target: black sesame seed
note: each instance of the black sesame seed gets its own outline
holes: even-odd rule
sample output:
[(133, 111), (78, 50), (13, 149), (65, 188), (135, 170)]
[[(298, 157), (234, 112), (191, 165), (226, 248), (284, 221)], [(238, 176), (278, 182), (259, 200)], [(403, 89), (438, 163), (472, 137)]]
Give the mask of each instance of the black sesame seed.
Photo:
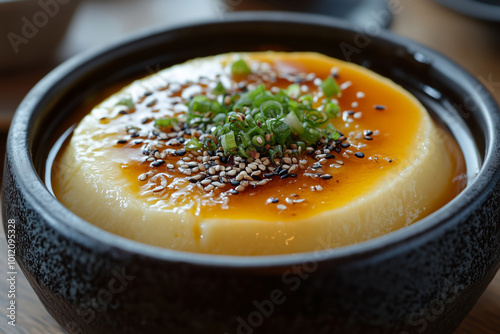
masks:
[(346, 113), (349, 113), (347, 114), (351, 116), (355, 114), (355, 112), (351, 110)]
[(339, 147), (335, 147), (334, 151), (335, 150), (338, 154), (339, 153), (341, 152), (341, 148)]
[(282, 166), (281, 165), (279, 166), (273, 171), (274, 173), (275, 174), (279, 174), (282, 170)]
[(364, 130), (364, 135), (367, 136), (371, 136), (373, 133), (374, 132), (370, 130), (366, 130), (365, 132)]
[(163, 160), (157, 160), (151, 163), (152, 168), (153, 167), (158, 167), (164, 164), (166, 162)]
[(135, 132), (137, 133), (133, 133), (129, 136), (131, 136), (131, 138), (136, 138), (140, 136), (139, 133)]
[(175, 154), (178, 156), (184, 156), (186, 154), (186, 150), (182, 149), (180, 150), (175, 151)]
[(229, 193), (235, 195), (239, 194), (239, 192), (237, 190), (233, 189), (229, 190)]
[(350, 147), (350, 144), (345, 142), (343, 142), (339, 145), (343, 148), (346, 149)]
[(181, 144), (185, 142), (185, 141), (184, 137), (181, 137), (177, 139), (180, 144), (181, 142)]
[(128, 111), (124, 110), (120, 110), (119, 113), (121, 115), (125, 115), (129, 113)]
[(334, 155), (332, 154), (326, 154), (325, 158), (328, 159), (333, 159), (334, 157)]
[(254, 179), (253, 180), (257, 181), (261, 181), (262, 179), (263, 178), (257, 175), (253, 175), (255, 176), (250, 176)]
[(354, 155), (359, 158), (364, 158), (365, 154), (364, 156), (364, 153), (360, 152), (356, 152)]
[(152, 133), (154, 136), (158, 136), (159, 134), (159, 132), (155, 130), (153, 130)]
[(311, 156), (316, 153), (314, 151), (310, 151), (306, 154), (309, 156)]
[(276, 174), (271, 173), (267, 173), (262, 175), (266, 178), (271, 178)]
[(386, 106), (382, 105), (376, 105), (373, 107), (377, 110), (385, 110), (386, 108)]
[(321, 175), (320, 178), (327, 180), (334, 178), (330, 175), (326, 174), (327, 175)]
[(228, 162), (228, 158), (229, 157), (225, 156), (220, 159), (222, 163), (227, 163)]
[(191, 135), (191, 130), (190, 129), (186, 129), (185, 132), (186, 135)]
[(271, 198), (269, 199), (271, 203), (278, 203), (279, 201), (279, 199), (275, 198)]
[(141, 139), (137, 139), (139, 140), (135, 140), (134, 143), (136, 145), (142, 144), (143, 142), (143, 140)]
[(286, 175), (288, 172), (288, 170), (284, 169), (282, 170), (278, 173), (280, 176)]
[(145, 91), (143, 95), (146, 97), (152, 95), (153, 93), (149, 91), (146, 91), (146, 93)]
[(126, 144), (128, 141), (125, 139), (121, 139), (116, 142), (119, 144)]
[(297, 176), (297, 174), (293, 173), (288, 175), (291, 177), (294, 178), (298, 177)]
[(286, 173), (280, 176), (281, 179), (285, 179), (291, 176), (290, 174)]
[(197, 183), (198, 181), (197, 180), (193, 178), (189, 178), (189, 181), (192, 183)]
[(235, 180), (231, 180), (230, 183), (231, 185), (236, 187), (240, 185), (240, 181)]
[(369, 136), (365, 136), (364, 138), (365, 140), (369, 140), (369, 141), (373, 140), (373, 138)]

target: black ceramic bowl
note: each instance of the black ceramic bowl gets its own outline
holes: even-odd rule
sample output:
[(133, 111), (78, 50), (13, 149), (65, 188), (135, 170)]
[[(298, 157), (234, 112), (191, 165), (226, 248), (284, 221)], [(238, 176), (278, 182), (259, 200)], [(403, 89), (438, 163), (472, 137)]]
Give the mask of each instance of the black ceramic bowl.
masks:
[[(500, 119), (498, 106), (479, 82), (444, 57), (411, 41), (380, 31), (367, 35), (340, 21), (324, 17), (295, 14), (244, 13), (224, 20), (155, 31), (122, 42), (101, 51), (74, 58), (53, 71), (30, 92), (17, 111), (8, 138), (3, 200), (3, 221), (16, 220), (17, 261), (49, 313), (70, 333), (446, 333), (452, 332), (470, 310), (499, 268), (500, 260), (500, 141)], [(156, 248), (128, 240), (102, 231), (73, 214), (52, 196), (42, 180), (44, 166), (52, 138), (81, 101), (116, 82), (195, 57), (234, 51), (265, 49), (316, 51), (364, 65), (406, 87), (454, 132), (464, 151), (469, 167), (470, 181), (465, 191), (437, 212), (408, 227), (361, 244), (313, 253), (257, 257), (210, 256)]]

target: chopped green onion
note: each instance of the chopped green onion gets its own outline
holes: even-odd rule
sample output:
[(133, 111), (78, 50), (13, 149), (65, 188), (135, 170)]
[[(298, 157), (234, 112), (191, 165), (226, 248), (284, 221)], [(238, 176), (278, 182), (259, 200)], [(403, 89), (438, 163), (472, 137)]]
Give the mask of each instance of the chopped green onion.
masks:
[(178, 123), (178, 121), (177, 119), (172, 117), (173, 118), (160, 118), (155, 120), (155, 126), (160, 127), (168, 127), (173, 126), (173, 125)]
[(276, 127), (275, 127), (273, 132), (276, 134), (278, 143), (282, 145), (283, 145), (290, 135), (291, 134), (291, 130), (287, 123), (281, 122), (279, 122)]
[(264, 136), (260, 135), (257, 135), (252, 138), (252, 144), (257, 147), (261, 147), (265, 145), (265, 140)]
[(233, 131), (221, 136), (219, 140), (223, 148), (224, 152), (227, 152), (236, 150), (238, 146), (237, 146), (234, 133)]
[(293, 99), (297, 99), (299, 97), (301, 90), (300, 91), (300, 86), (297, 84), (292, 84), (287, 88), (286, 93), (289, 97)]
[(231, 73), (234, 75), (247, 75), (251, 73), (251, 71), (249, 67), (246, 62), (242, 59), (240, 59), (238, 60), (232, 64), (231, 69)]
[(276, 118), (283, 115), (283, 106), (277, 101), (270, 100), (264, 102), (260, 105), (260, 109), (261, 113), (264, 118)]
[(203, 144), (199, 142), (197, 138), (196, 137), (192, 137), (185, 145), (185, 149), (189, 151), (195, 151), (200, 149), (203, 148)]
[(339, 112), (339, 108), (338, 104), (335, 103), (330, 101), (324, 106), (324, 110), (327, 115), (332, 118), (336, 118), (338, 116)]
[(312, 95), (308, 94), (304, 95), (299, 98), (299, 102), (300, 102), (305, 105), (309, 107), (312, 107), (313, 103), (313, 99)]
[(239, 147), (239, 151), (240, 155), (241, 155), (246, 158), (249, 158), (250, 157), (246, 151), (243, 147)]
[(328, 139), (336, 140), (340, 138), (340, 134), (331, 123), (329, 124), (328, 124), (324, 131), (325, 135)]
[(123, 98), (119, 100), (116, 104), (116, 106), (121, 105), (123, 105), (130, 109), (132, 109), (134, 108), (134, 104), (132, 98), (128, 97), (130, 98)]
[(293, 133), (300, 135), (304, 132), (304, 128), (301, 123), (300, 121), (294, 112), (290, 112), (284, 119), (283, 121), (289, 126)]
[(215, 88), (211, 91), (211, 93), (217, 96), (218, 95), (222, 95), (226, 94), (226, 90), (222, 83), (219, 81)]
[(340, 93), (340, 89), (336, 81), (330, 76), (328, 76), (320, 85), (326, 97), (331, 97)]

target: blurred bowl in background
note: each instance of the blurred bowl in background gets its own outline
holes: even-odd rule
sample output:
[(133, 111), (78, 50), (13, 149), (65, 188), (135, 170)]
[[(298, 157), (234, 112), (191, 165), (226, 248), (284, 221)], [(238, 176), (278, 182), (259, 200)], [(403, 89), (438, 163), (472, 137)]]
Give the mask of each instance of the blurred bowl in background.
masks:
[(0, 72), (16, 70), (49, 61), (53, 58), (57, 49), (65, 34), (80, 0), (0, 0), (0, 40)]
[(471, 17), (489, 22), (500, 23), (500, 0), (434, 0), (437, 2), (445, 6), (463, 14)]

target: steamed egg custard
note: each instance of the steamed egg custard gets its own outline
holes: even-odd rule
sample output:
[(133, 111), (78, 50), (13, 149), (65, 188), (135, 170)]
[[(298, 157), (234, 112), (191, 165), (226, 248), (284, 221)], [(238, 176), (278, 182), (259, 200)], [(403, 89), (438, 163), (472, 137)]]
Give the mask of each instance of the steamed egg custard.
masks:
[(57, 156), (52, 173), (52, 187), (57, 198), (76, 214), (106, 231), (147, 244), (183, 251), (232, 255), (265, 255), (304, 252), (358, 243), (409, 225), (443, 206), (464, 188), (465, 162), (456, 142), (433, 121), (423, 106), (409, 93), (391, 81), (362, 67), (315, 53), (258, 52), (254, 53), (234, 53), (195, 59), (166, 69), (132, 83), (93, 108), (76, 127), (71, 138)]

